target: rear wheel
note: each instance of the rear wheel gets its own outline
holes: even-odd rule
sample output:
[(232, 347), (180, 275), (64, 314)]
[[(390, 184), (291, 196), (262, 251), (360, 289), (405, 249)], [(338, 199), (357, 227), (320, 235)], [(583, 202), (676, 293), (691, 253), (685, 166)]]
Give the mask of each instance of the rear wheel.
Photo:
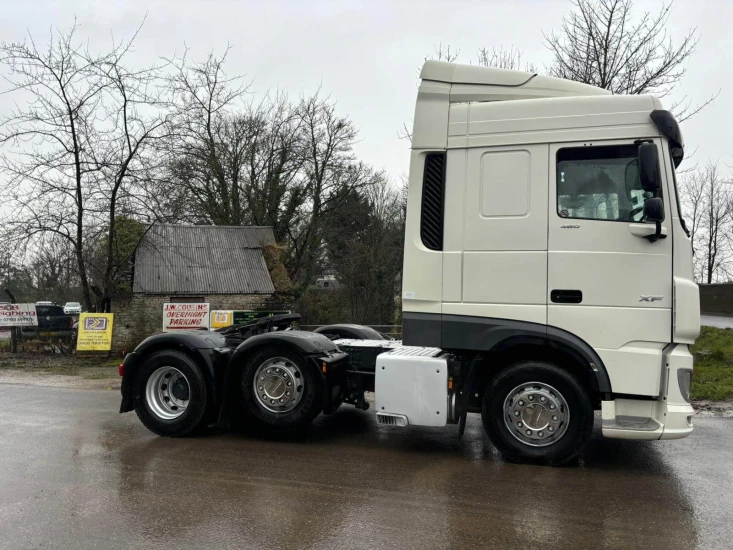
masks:
[(135, 377), (133, 392), (134, 408), (142, 423), (151, 431), (162, 436), (178, 437), (187, 435), (199, 428), (203, 421), (207, 406), (207, 387), (200, 369), (192, 359), (183, 353), (173, 350), (155, 352), (141, 365)]
[(549, 363), (534, 361), (526, 361), (514, 365), (497, 375), (488, 386), (483, 399), (482, 418), (485, 429), (492, 442), (509, 461), (524, 463), (538, 463), (557, 465), (573, 459), (580, 453), (591, 437), (593, 425), (593, 406), (587, 390), (569, 373)]
[(303, 428), (313, 420), (322, 410), (324, 383), (315, 365), (302, 357), (284, 350), (265, 348), (254, 353), (244, 366), (241, 379), (241, 407), (249, 420), (257, 427), (280, 432), (293, 431)]

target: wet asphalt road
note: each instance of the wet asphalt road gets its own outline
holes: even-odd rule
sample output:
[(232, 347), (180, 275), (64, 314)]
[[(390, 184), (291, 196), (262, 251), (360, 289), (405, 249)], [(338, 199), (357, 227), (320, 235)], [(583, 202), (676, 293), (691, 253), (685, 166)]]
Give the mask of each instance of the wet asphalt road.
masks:
[(237, 548), (265, 549), (498, 548), (731, 548), (733, 533), (733, 419), (699, 418), (693, 436), (678, 442), (634, 442), (594, 438), (580, 464), (563, 469), (505, 464), (484, 436), (478, 418), (470, 418), (466, 434), (459, 442), (454, 425), (445, 429), (389, 428), (374, 425), (371, 413), (347, 409), (317, 422), (306, 439), (285, 441), (264, 440), (233, 433), (178, 440), (153, 437), (132, 414), (118, 415), (118, 392), (0, 385), (0, 546), (4, 548)]
[(718, 328), (733, 328), (733, 317), (727, 316), (718, 316), (701, 314), (701, 326), (710, 326)]

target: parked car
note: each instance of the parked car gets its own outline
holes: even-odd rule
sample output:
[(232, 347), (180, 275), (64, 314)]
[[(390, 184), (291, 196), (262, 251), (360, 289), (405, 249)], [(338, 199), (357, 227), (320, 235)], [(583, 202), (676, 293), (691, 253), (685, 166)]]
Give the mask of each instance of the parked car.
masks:
[(67, 302), (63, 308), (64, 313), (68, 315), (79, 315), (82, 311), (82, 305), (78, 302)]
[(57, 337), (70, 337), (74, 335), (74, 317), (65, 313), (64, 308), (58, 305), (38, 305), (37, 303), (36, 308), (38, 326), (34, 326), (22, 327), (22, 337), (33, 337), (37, 336), (46, 337), (50, 336)]

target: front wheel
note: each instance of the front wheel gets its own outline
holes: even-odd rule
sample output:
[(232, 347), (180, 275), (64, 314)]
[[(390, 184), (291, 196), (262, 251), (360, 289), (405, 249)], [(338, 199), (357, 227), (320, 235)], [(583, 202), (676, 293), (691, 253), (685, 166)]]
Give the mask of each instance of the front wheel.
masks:
[(492, 442), (508, 460), (521, 463), (538, 463), (557, 465), (570, 461), (580, 453), (591, 437), (593, 425), (593, 406), (587, 390), (569, 373), (552, 364), (538, 361), (525, 361), (512, 366), (497, 375), (489, 385), (483, 399), (482, 418), (485, 429)]

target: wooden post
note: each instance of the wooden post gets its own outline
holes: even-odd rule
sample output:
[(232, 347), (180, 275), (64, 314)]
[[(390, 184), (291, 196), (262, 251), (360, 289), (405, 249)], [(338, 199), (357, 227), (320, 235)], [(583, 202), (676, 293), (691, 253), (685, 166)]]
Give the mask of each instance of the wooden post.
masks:
[[(17, 339), (17, 327), (11, 327), (11, 343), (10, 347), (11, 349), (11, 353), (17, 353), (18, 344)], [(5, 289), (5, 293), (10, 297), (11, 304), (15, 304), (16, 302), (15, 296), (11, 293), (9, 289)]]

